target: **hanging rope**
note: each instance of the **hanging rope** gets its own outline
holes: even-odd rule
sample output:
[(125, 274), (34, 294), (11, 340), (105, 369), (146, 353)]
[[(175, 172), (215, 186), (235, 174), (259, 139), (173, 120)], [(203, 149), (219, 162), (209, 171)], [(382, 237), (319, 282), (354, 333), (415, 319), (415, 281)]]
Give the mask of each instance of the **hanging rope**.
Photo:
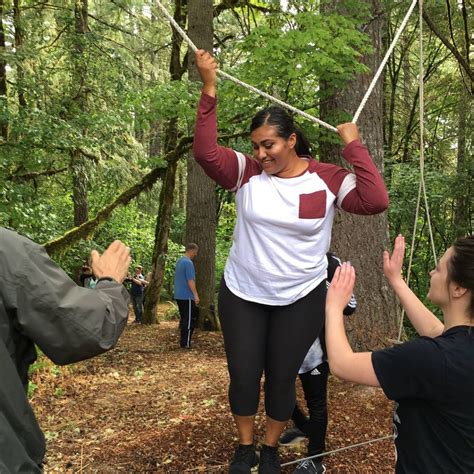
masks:
[[(218, 68), (217, 73), (224, 78), (229, 80), (295, 113), (332, 131), (338, 133), (338, 130), (333, 126), (321, 120), (268, 94), (261, 90), (242, 81), (219, 69)], [(388, 50), (356, 112), (352, 120), (353, 123), (356, 123), (372, 92), (378, 79), (383, 71), (384, 67), (395, 47), (401, 34), (404, 30), (411, 14), (418, 0), (413, 1)], [(198, 49), (196, 46), (180, 26), (169, 13), (159, 0), (155, 0), (157, 5), (171, 24), (187, 43), (195, 53)]]
[[(242, 81), (219, 69), (218, 68), (217, 73), (224, 78), (229, 80), (281, 106), (293, 112), (334, 132), (338, 133), (337, 128), (311, 115), (276, 98)], [(184, 31), (158, 0), (156, 0), (157, 5), (176, 30), (188, 44), (195, 53), (198, 49)]]
[[(420, 145), (420, 160), (419, 164), (420, 174), (420, 178), (414, 224), (413, 229), (408, 269), (406, 282), (409, 286), (411, 273), (418, 221), (419, 215), (419, 211), (422, 193), (424, 202), (430, 240), (435, 267), (437, 264), (437, 259), (431, 222), (427, 195), (424, 176), (424, 151), (425, 147), (424, 140), (424, 59), (423, 36), (423, 0), (418, 0), (419, 4), (419, 123)], [(401, 343), (405, 310), (402, 309), (399, 326), (398, 337), (396, 343)]]
[(357, 123), (358, 119), (370, 96), (385, 66), (397, 43), (401, 34), (404, 30), (411, 15), (418, 1), (419, 0), (413, 0), (413, 1), (398, 30), (395, 35), (393, 40), (385, 55), (381, 63), (358, 108), (352, 120), (352, 123)]

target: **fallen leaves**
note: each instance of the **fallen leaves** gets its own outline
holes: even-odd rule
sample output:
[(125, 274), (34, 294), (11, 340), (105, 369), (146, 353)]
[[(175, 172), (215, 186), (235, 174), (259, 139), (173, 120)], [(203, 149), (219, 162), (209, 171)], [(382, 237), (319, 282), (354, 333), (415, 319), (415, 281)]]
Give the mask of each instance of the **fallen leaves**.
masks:
[[(116, 348), (102, 356), (61, 369), (61, 377), (51, 376), (51, 370), (44, 370), (35, 375), (36, 388), (33, 404), (41, 425), (48, 435), (48, 454), (45, 472), (163, 472), (169, 473), (194, 472), (224, 472), (236, 443), (236, 434), (227, 401), (228, 376), (221, 334), (196, 331), (191, 351), (179, 349), (177, 322), (166, 321), (154, 326), (129, 325)], [(356, 386), (331, 377), (329, 384), (329, 421), (326, 448), (331, 450), (390, 434), (392, 405), (380, 390)], [(391, 441), (383, 441), (363, 447), (348, 450), (329, 456), (324, 460), (329, 472), (391, 472), (394, 466), (394, 451)], [(280, 449), (283, 463), (306, 456), (306, 447), (302, 445)], [(256, 422), (256, 438), (263, 439), (265, 417), (261, 405)], [(298, 395), (303, 407), (304, 400), (299, 386)], [(283, 472), (293, 472), (293, 465)]]

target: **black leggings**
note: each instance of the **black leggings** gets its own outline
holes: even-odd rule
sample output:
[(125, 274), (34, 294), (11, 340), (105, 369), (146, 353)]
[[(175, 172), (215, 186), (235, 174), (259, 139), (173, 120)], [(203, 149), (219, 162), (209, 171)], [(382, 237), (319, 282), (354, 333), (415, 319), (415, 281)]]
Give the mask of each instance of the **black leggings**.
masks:
[(310, 347), (320, 332), (323, 325), (325, 313), (326, 279), (308, 295), (287, 306), (272, 306), (246, 301), (233, 294), (222, 280), (219, 296), (219, 314), (224, 340), (230, 377), (229, 398), (232, 413), (239, 416), (251, 416), (256, 414), (258, 408), (261, 376), (265, 370), (265, 408), (267, 415), (278, 421), (288, 421), (295, 406), (295, 380), (299, 369)]

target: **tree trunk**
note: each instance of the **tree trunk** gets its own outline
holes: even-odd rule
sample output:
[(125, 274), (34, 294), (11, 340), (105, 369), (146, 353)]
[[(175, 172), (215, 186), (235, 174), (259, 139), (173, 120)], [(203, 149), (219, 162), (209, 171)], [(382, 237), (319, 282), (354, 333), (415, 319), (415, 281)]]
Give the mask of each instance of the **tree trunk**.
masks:
[(177, 199), (177, 208), (183, 211), (185, 210), (186, 202), (186, 165), (182, 163), (179, 163), (177, 172), (178, 176)]
[(17, 86), (18, 102), (20, 110), (26, 106), (26, 100), (24, 94), (24, 74), (22, 61), (21, 56), (21, 52), (23, 44), (23, 29), (21, 23), (21, 13), (20, 0), (13, 0), (13, 7), (14, 16), (13, 20), (14, 22), (15, 42), (15, 52), (18, 57), (16, 61)]
[[(199, 245), (199, 253), (195, 260), (196, 274), (196, 284), (200, 299), (198, 324), (201, 329), (208, 329), (217, 330), (219, 326), (213, 309), (214, 305), (215, 282), (216, 236), (217, 215), (216, 208), (216, 185), (204, 172), (191, 155), (189, 155), (187, 164), (188, 176), (188, 184), (186, 202), (186, 242), (194, 242)], [(212, 23), (213, 15), (212, 0), (188, 0), (188, 30), (190, 38), (198, 47), (212, 52)], [(190, 53), (188, 63), (190, 80), (200, 80), (195, 65), (194, 53)]]
[[(187, 161), (187, 169), (186, 228), (186, 242), (195, 242), (199, 247), (199, 253), (195, 260), (197, 288), (200, 298), (198, 325), (202, 328), (218, 330), (218, 323), (213, 309), (215, 296), (215, 263), (216, 241), (216, 200), (215, 183), (207, 177), (201, 168), (190, 154)], [(188, 30), (191, 40), (200, 48), (212, 52), (213, 26), (213, 9), (212, 0), (188, 0), (188, 7)], [(188, 66), (190, 80), (200, 80), (194, 64), (195, 60), (194, 54), (190, 53)]]
[[(160, 201), (155, 232), (155, 241), (152, 262), (152, 277), (147, 292), (142, 320), (142, 324), (158, 324), (157, 311), (164, 279), (166, 260), (168, 249), (168, 240), (173, 206), (176, 172), (179, 156), (175, 155), (172, 160), (168, 161), (164, 181), (160, 193)], [(172, 146), (171, 143), (176, 145), (177, 137), (177, 120), (175, 119), (168, 124), (167, 137), (168, 146)]]
[[(7, 117), (8, 104), (7, 93), (6, 60), (5, 61), (6, 51), (4, 27), (4, 10), (5, 6), (3, 0), (0, 0), (0, 74), (0, 94), (1, 112), (4, 117)], [(4, 141), (8, 141), (8, 119), (3, 117), (0, 121), (0, 135)]]
[[(75, 35), (73, 52), (74, 60), (73, 84), (78, 87), (73, 100), (75, 104), (75, 108), (79, 114), (85, 112), (87, 101), (86, 82), (87, 70), (83, 59), (85, 34), (88, 32), (88, 0), (75, 0)], [(71, 158), (73, 182), (74, 225), (77, 227), (88, 220), (88, 164), (86, 159), (79, 150), (74, 150), (71, 154)]]
[(455, 196), (454, 229), (457, 237), (463, 237), (473, 232), (472, 221), (472, 184), (474, 180), (474, 165), (472, 155), (468, 150), (472, 150), (472, 106), (473, 102), (472, 97), (464, 84), (461, 84), (459, 97), (458, 120), (457, 166), (456, 164), (457, 182)]
[[(333, 232), (331, 249), (343, 260), (350, 260), (357, 270), (357, 280), (355, 292), (358, 300), (358, 308), (356, 314), (347, 320), (348, 335), (355, 350), (365, 350), (388, 345), (386, 340), (396, 337), (398, 316), (396, 299), (383, 275), (382, 268), (382, 251), (389, 247), (387, 213), (371, 216), (358, 216), (340, 211), (336, 214)], [(328, 86), (324, 83), (324, 92), (330, 96), (321, 102), (321, 115), (324, 121), (336, 111), (345, 111), (354, 114), (381, 60), (381, 34), (383, 19), (375, 13), (380, 11), (378, 0), (365, 0), (372, 8), (372, 19), (366, 29), (372, 40), (374, 48), (373, 54), (364, 56), (361, 61), (371, 69), (371, 73), (360, 75), (350, 82), (344, 90), (338, 91), (328, 90)], [(383, 172), (383, 108), (382, 81), (379, 81), (359, 119), (358, 125), (363, 141), (369, 149), (379, 170)], [(321, 146), (321, 160), (340, 164), (340, 148), (323, 142)], [(339, 10), (344, 4), (343, 0), (337, 0), (330, 6)]]
[[(168, 249), (167, 245), (168, 241), (173, 204), (176, 172), (179, 155), (175, 155), (168, 162), (164, 180), (160, 195), (160, 201), (155, 232), (155, 242), (152, 260), (152, 275), (146, 298), (142, 323), (147, 324), (157, 324), (157, 311), (163, 284), (166, 259)], [(173, 43), (170, 61), (170, 71), (172, 80), (180, 80), (184, 72), (180, 58), (180, 49), (183, 39), (173, 30), (172, 37)], [(166, 153), (177, 147), (178, 124), (176, 119), (172, 119), (167, 126), (164, 143)], [(180, 26), (184, 25), (186, 18), (185, 9), (186, 1), (176, 0), (174, 18)]]

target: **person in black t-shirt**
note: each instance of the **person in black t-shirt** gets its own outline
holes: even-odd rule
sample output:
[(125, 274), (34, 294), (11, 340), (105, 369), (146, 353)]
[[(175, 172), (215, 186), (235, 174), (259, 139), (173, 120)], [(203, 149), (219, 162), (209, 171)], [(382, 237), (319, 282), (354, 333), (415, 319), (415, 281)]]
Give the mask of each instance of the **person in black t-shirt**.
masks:
[(402, 236), (398, 236), (391, 256), (384, 251), (384, 273), (400, 300), (411, 322), (421, 337), (395, 347), (370, 353), (354, 353), (349, 345), (344, 329), (342, 312), (351, 295), (355, 280), (355, 270), (346, 262), (336, 271), (327, 295), (326, 308), (326, 342), (331, 372), (344, 379), (358, 383), (381, 387), (388, 398), (395, 400), (394, 435), (397, 454), (396, 473), (474, 473), (474, 235), (457, 241), (445, 253), (431, 274), (428, 298), (442, 310), (444, 323), (428, 310), (408, 287), (401, 276), (405, 244)]

